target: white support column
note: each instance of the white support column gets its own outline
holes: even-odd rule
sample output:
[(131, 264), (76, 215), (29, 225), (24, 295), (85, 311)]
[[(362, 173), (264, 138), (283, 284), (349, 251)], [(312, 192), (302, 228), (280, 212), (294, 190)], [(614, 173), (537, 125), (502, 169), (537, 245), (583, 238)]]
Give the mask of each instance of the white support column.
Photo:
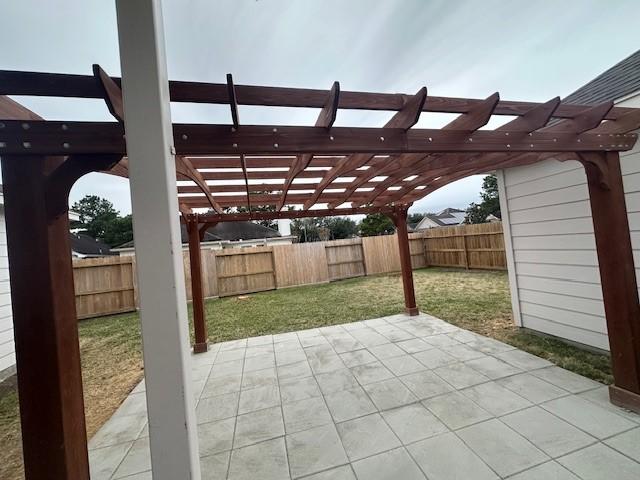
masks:
[(128, 156), (140, 305), (153, 480), (200, 480), (200, 473), (194, 399), (191, 382), (191, 368), (186, 301), (178, 211), (176, 179), (161, 5), (159, 0), (116, 0), (117, 10), (125, 119), (126, 141)]
[(512, 306), (512, 311), (514, 322), (519, 327), (523, 326), (520, 308), (518, 283), (511, 231), (511, 226), (505, 180), (504, 170), (497, 170), (496, 173), (500, 206), (505, 251)]

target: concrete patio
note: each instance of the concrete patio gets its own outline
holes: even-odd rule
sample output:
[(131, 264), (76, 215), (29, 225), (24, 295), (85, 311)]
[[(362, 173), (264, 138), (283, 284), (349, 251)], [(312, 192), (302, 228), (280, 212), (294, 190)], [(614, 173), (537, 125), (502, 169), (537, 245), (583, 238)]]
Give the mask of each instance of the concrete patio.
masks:
[[(215, 344), (210, 351), (193, 357), (193, 380), (195, 388), (203, 479), (309, 479), (318, 480), (377, 479), (428, 480), (512, 478), (518, 480), (555, 479), (640, 479), (640, 417), (609, 404), (606, 387), (507, 345), (453, 326), (441, 320), (424, 314), (414, 317), (399, 315), (354, 323)], [(151, 479), (144, 382), (137, 386), (115, 414), (90, 441), (91, 479)]]

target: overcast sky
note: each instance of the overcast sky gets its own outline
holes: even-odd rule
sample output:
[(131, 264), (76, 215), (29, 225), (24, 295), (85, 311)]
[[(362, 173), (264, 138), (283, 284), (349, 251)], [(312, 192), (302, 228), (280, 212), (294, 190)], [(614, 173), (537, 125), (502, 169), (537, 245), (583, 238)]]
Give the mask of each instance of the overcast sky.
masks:
[[(560, 1), (348, 0), (163, 0), (169, 79), (224, 82), (226, 73), (233, 73), (235, 83), (317, 88), (328, 88), (338, 79), (343, 90), (413, 93), (425, 84), (431, 95), (483, 98), (498, 90), (502, 99), (545, 101), (557, 95), (565, 96), (640, 47), (636, 1)], [(0, 69), (91, 74), (91, 64), (98, 63), (111, 75), (120, 75), (115, 4), (112, 0), (3, 0), (0, 21)], [(16, 98), (47, 119), (112, 120), (102, 102), (88, 100)], [(107, 198), (123, 213), (130, 213), (128, 180), (93, 173), (78, 181), (72, 192), (72, 202), (91, 192)], [(415, 204), (413, 211), (435, 211), (448, 206), (463, 207), (477, 199), (482, 178), (471, 177), (441, 189)], [(313, 110), (241, 107), (240, 116), (242, 123), (313, 124), (317, 113)], [(172, 105), (173, 121), (230, 123), (227, 106)], [(391, 113), (341, 112), (335, 125), (383, 126)], [(419, 127), (439, 127), (449, 120), (446, 116), (423, 113)]]

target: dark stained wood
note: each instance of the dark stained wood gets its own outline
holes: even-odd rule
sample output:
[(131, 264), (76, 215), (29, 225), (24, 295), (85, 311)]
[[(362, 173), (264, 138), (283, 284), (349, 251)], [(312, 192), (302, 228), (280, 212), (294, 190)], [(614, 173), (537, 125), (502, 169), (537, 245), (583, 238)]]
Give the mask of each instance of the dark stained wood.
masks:
[(605, 134), (617, 134), (628, 133), (640, 129), (640, 109), (634, 109), (636, 110), (622, 115), (614, 121), (604, 121), (596, 128), (590, 131), (590, 133)]
[[(387, 122), (383, 128), (408, 130), (415, 125), (418, 121), (427, 96), (427, 91), (426, 87), (422, 87), (415, 95), (406, 98), (403, 107)], [(347, 157), (340, 162), (332, 169), (326, 173), (324, 177), (308, 200), (304, 203), (303, 208), (308, 209), (315, 204), (325, 188), (339, 176), (346, 172), (354, 170), (364, 165), (370, 161), (373, 155), (356, 153)], [(385, 142), (384, 134), (379, 137), (380, 142)]]
[(549, 130), (556, 132), (569, 132), (579, 134), (596, 128), (600, 125), (601, 121), (605, 119), (607, 114), (613, 107), (613, 101), (607, 101), (595, 106), (583, 109), (584, 111), (572, 119), (564, 120), (542, 130), (542, 131)]
[[(605, 311), (615, 387), (629, 393), (629, 397), (636, 398), (635, 408), (640, 413), (637, 400), (640, 396), (640, 309), (634, 263), (619, 157), (617, 153), (598, 154), (606, 157), (605, 161), (608, 167), (608, 188), (604, 188), (601, 182), (601, 171), (590, 158), (581, 156), (587, 177)], [(612, 396), (613, 401), (622, 401), (623, 395)], [(634, 407), (630, 402), (623, 406)]]
[(110, 112), (120, 123), (124, 122), (124, 109), (122, 97), (122, 92), (119, 84), (116, 84), (98, 64), (94, 64), (93, 67), (94, 76), (99, 85), (102, 89), (104, 94), (103, 97)]
[(209, 204), (214, 211), (221, 213), (222, 209), (217, 201), (214, 199), (212, 194), (207, 185), (205, 180), (197, 169), (195, 169), (188, 159), (182, 156), (175, 156), (176, 172), (178, 178), (187, 179), (193, 181), (201, 190), (204, 194)]
[(247, 221), (254, 220), (289, 219), (313, 217), (320, 217), (350, 215), (364, 215), (372, 213), (392, 214), (395, 208), (384, 206), (382, 207), (341, 208), (339, 209), (318, 209), (309, 211), (301, 210), (283, 210), (279, 212), (271, 211), (254, 211), (250, 213), (234, 213), (220, 214), (208, 213), (199, 215), (199, 222), (207, 224), (213, 224), (221, 222)]
[[(251, 196), (252, 192), (250, 188), (248, 177), (247, 169), (244, 155), (240, 155), (240, 161), (243, 174), (245, 183), (245, 189), (247, 197), (247, 206), (251, 212)], [(207, 188), (211, 191), (210, 187)]]
[(416, 304), (414, 287), (411, 260), (411, 256), (409, 244), (407, 224), (407, 208), (401, 208), (396, 210), (391, 217), (395, 223), (399, 249), (403, 288), (405, 303), (405, 310), (408, 315), (414, 316), (420, 314)]
[(193, 214), (186, 216), (186, 226), (188, 234), (188, 241), (190, 265), (194, 329), (195, 340), (193, 349), (195, 353), (202, 353), (208, 351), (208, 341), (204, 303), (204, 292), (202, 282), (201, 251), (200, 243), (201, 239), (198, 219), (198, 215)]
[(499, 94), (496, 92), (478, 104), (471, 110), (459, 116), (443, 128), (445, 130), (454, 130), (472, 132), (487, 124), (491, 117), (499, 101)]
[[(638, 135), (632, 133), (611, 137), (588, 133), (578, 135), (570, 132), (537, 131), (528, 136), (510, 139), (505, 132), (478, 130), (470, 137), (461, 132), (438, 129), (413, 129), (406, 132), (402, 129), (334, 127), (329, 135), (323, 128), (296, 126), (245, 126), (233, 132), (228, 125), (174, 124), (174, 146), (178, 155), (243, 154), (294, 154), (311, 153), (315, 155), (360, 154), (378, 155), (407, 153), (492, 152), (534, 151), (539, 152), (572, 151), (624, 151), (632, 148)], [(126, 154), (122, 124), (103, 122), (32, 122), (26, 123), (6, 120), (0, 132), (0, 142), (4, 143), (0, 153), (15, 155), (42, 154), (84, 154), (103, 153)]]
[(54, 200), (56, 204), (67, 202), (68, 191), (63, 199), (48, 194), (48, 175), (58, 167), (63, 159), (32, 156), (19, 158), (2, 157), (2, 170), (14, 330), (25, 474), (27, 480), (53, 479), (72, 480), (89, 480), (89, 472), (81, 371), (67, 210), (53, 214), (49, 210), (49, 203)]
[[(0, 71), (0, 95), (18, 95), (93, 98), (103, 98), (102, 92), (92, 76), (33, 72), (9, 71)], [(322, 108), (327, 97), (328, 90), (297, 88), (236, 85), (237, 102), (242, 105), (254, 105), (313, 108)], [(169, 81), (171, 101), (177, 102), (227, 104), (229, 103), (226, 83), (209, 83), (178, 81)], [(407, 95), (398, 93), (379, 93), (343, 91), (340, 96), (339, 108), (346, 109), (379, 110), (396, 111), (401, 109)], [(423, 112), (466, 113), (484, 100), (450, 97), (430, 96), (423, 106)], [(499, 115), (522, 115), (539, 104), (535, 102), (513, 101), (500, 101), (493, 113)], [(572, 118), (585, 110), (583, 105), (561, 104), (553, 115), (562, 118)], [(606, 119), (614, 119), (634, 109), (621, 107), (616, 107), (607, 114)], [(120, 85), (120, 78), (113, 77), (114, 82)]]
[(226, 78), (227, 80), (227, 87), (230, 109), (231, 110), (232, 122), (236, 129), (240, 126), (239, 119), (238, 106), (232, 74), (227, 74)]
[[(333, 85), (326, 102), (319, 114), (315, 126), (330, 129), (335, 121), (337, 114), (340, 90), (340, 84), (336, 81)], [(290, 169), (284, 185), (280, 200), (276, 207), (278, 211), (282, 209), (286, 200), (287, 193), (296, 177), (309, 166), (313, 158), (313, 154), (304, 154), (296, 157)]]
[(43, 118), (38, 115), (7, 96), (0, 95), (0, 118), (5, 119), (34, 120), (43, 120)]

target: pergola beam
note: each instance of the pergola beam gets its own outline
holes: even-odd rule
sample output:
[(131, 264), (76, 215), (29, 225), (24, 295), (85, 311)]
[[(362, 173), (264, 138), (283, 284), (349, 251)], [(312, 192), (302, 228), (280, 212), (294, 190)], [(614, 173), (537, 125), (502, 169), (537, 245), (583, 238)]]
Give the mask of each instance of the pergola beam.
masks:
[[(15, 95), (86, 98), (104, 98), (92, 75), (83, 75), (33, 72), (1, 70), (0, 75), (0, 95)], [(320, 108), (324, 106), (329, 91), (320, 89), (236, 85), (237, 103), (244, 105)], [(169, 81), (171, 101), (193, 103), (229, 104), (228, 87), (226, 83), (210, 83), (179, 81)], [(407, 95), (400, 93), (382, 93), (342, 91), (338, 108), (343, 109), (397, 111), (403, 107)], [(475, 99), (435, 96), (429, 96), (423, 107), (424, 112), (459, 113), (466, 113), (484, 100)], [(496, 107), (493, 114), (500, 115), (519, 116), (524, 114), (540, 103), (521, 101), (509, 101), (501, 100)], [(579, 105), (561, 104), (553, 115), (560, 118), (572, 118), (583, 113), (584, 107)], [(635, 109), (615, 106), (605, 117), (609, 120), (614, 120)], [(112, 77), (115, 83), (120, 84), (120, 78)]]
[[(427, 91), (426, 87), (422, 87), (415, 95), (406, 98), (403, 107), (387, 122), (383, 128), (388, 129), (401, 129), (405, 132), (415, 125), (418, 121), (427, 96)], [(339, 176), (348, 171), (354, 170), (364, 165), (371, 159), (372, 155), (357, 153), (345, 158), (327, 173), (316, 188), (314, 192), (304, 204), (303, 208), (308, 209), (316, 202), (325, 188)], [(385, 137), (380, 135), (380, 141), (385, 142)]]
[[(339, 101), (340, 85), (336, 80), (332, 86), (325, 104), (321, 110), (314, 126), (330, 130), (336, 119)], [(296, 177), (308, 167), (313, 158), (313, 154), (305, 154), (297, 156), (290, 168), (282, 191), (281, 198), (276, 207), (277, 210), (281, 210), (285, 204), (287, 193)]]

